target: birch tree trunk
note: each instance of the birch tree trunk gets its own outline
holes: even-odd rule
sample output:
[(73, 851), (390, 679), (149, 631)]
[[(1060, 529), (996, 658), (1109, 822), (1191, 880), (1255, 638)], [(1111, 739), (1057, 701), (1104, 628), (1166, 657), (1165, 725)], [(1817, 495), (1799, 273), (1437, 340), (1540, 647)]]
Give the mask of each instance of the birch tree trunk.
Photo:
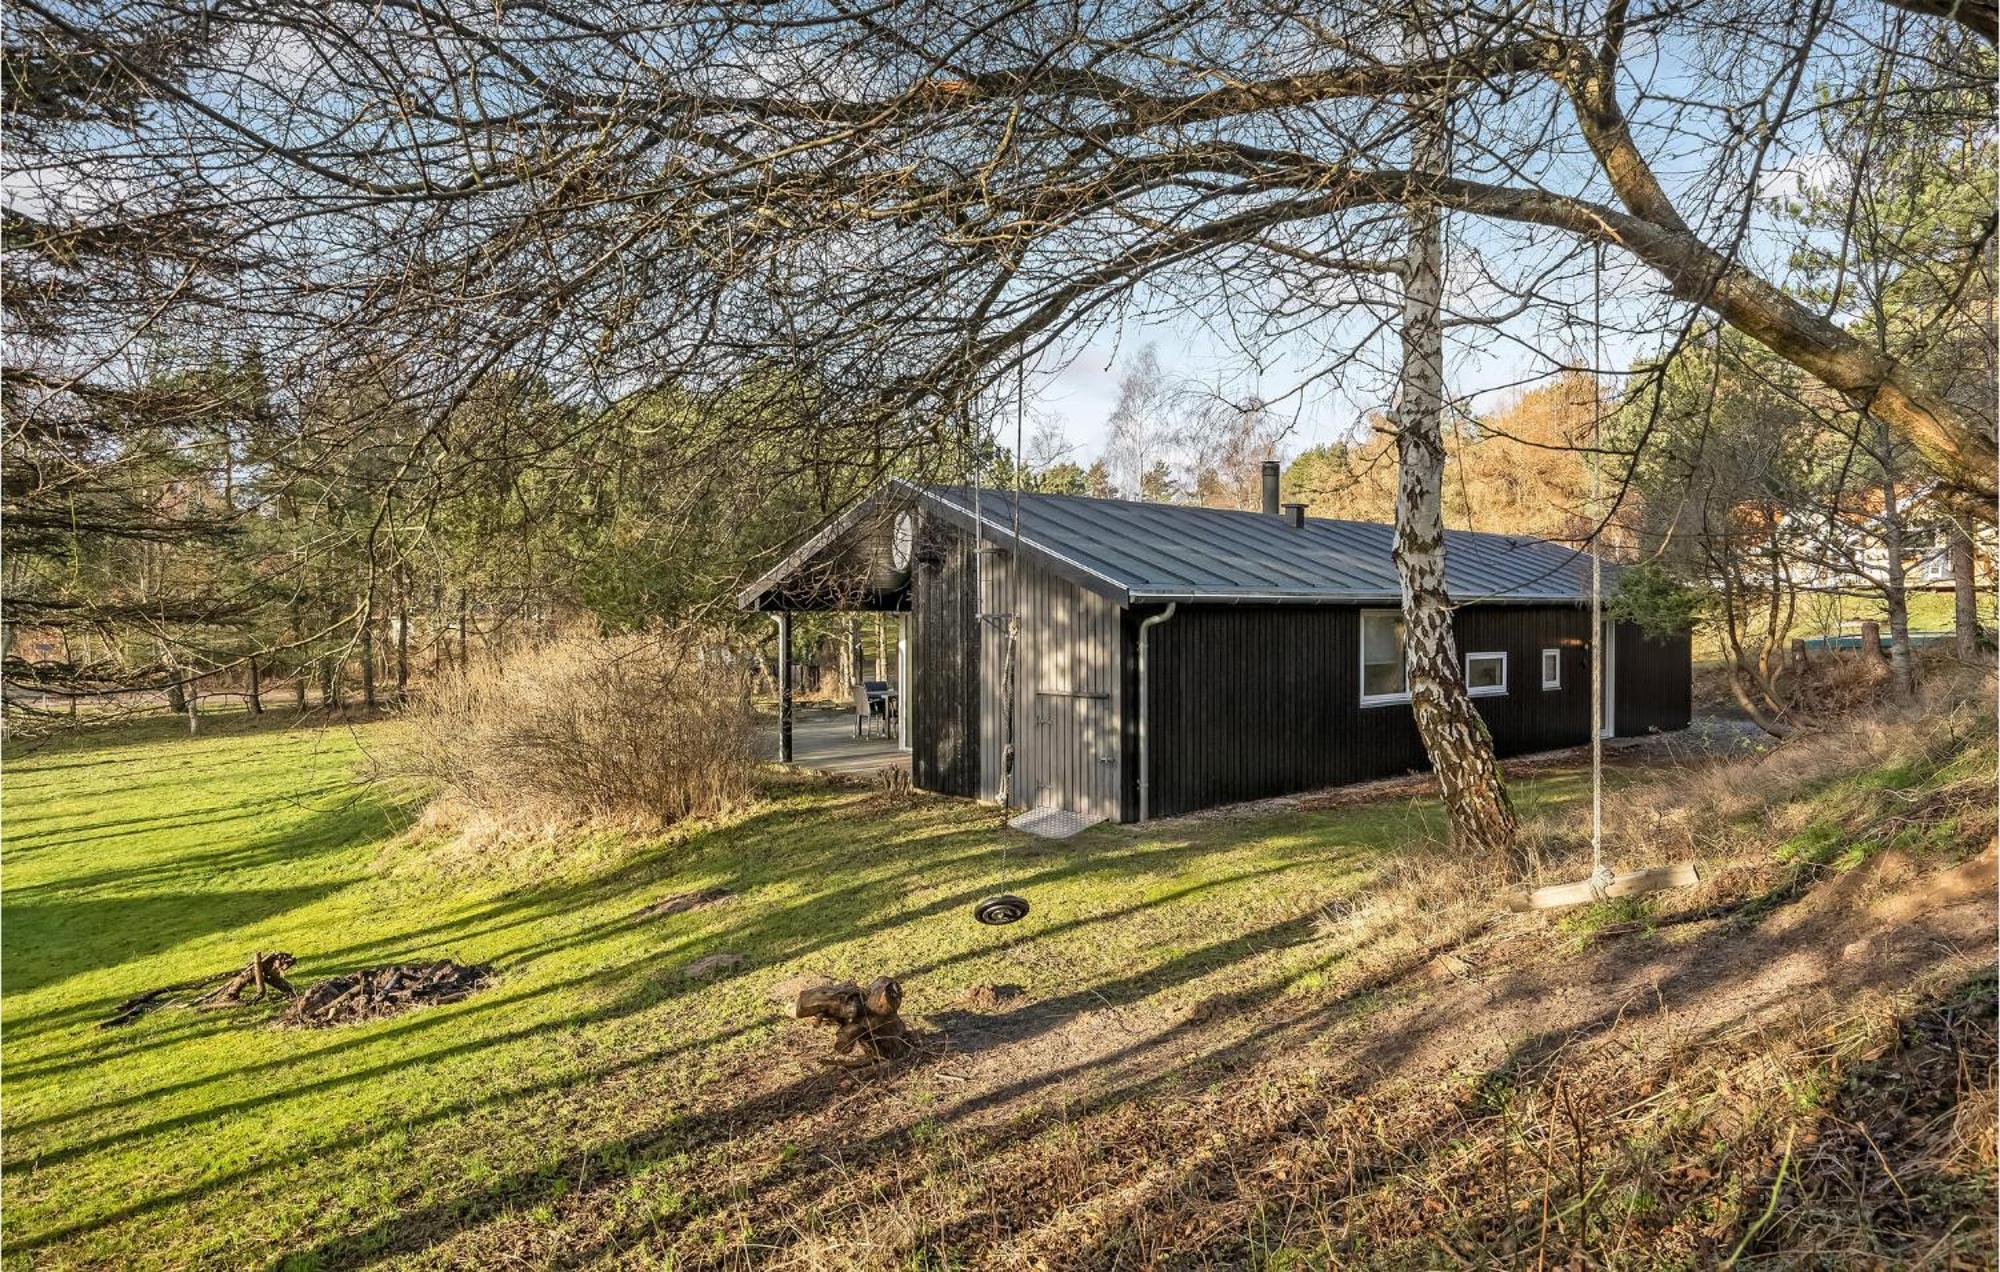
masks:
[[(1915, 694), (1915, 668), (1910, 644), (1906, 571), (1904, 562), (1905, 526), (1897, 483), (1892, 473), (1883, 480), (1883, 543), (1886, 555), (1884, 592), (1890, 631), (1890, 660), (1893, 690), (1899, 701), (1911, 701)], [(1878, 441), (1887, 455), (1891, 444), (1887, 426), (1879, 425)]]
[[(1455, 846), (1464, 851), (1496, 856), (1517, 872), (1523, 864), (1516, 856), (1517, 820), (1501, 779), (1488, 730), (1470, 700), (1463, 679), (1447, 592), (1441, 501), (1445, 474), (1442, 294), (1442, 226), (1437, 205), (1421, 199), (1406, 208), (1409, 240), (1403, 265), (1400, 384), (1395, 412), (1398, 471), (1393, 557), (1401, 583), (1407, 665), (1415, 722), (1441, 788)], [(1443, 173), (1446, 159), (1446, 103), (1435, 99), (1419, 104), (1414, 160), (1421, 173)]]

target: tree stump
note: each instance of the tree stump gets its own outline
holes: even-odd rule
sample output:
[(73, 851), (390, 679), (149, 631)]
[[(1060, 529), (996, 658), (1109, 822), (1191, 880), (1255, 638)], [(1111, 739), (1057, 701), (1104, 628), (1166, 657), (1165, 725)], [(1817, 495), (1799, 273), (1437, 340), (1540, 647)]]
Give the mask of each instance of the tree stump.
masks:
[(1886, 660), (1888, 656), (1882, 644), (1879, 623), (1874, 620), (1863, 620), (1860, 625), (1860, 649), (1863, 654), (1879, 659)]
[(811, 986), (800, 991), (790, 1013), (797, 1019), (817, 1018), (822, 1024), (838, 1027), (833, 1046), (836, 1054), (846, 1058), (860, 1048), (875, 1060), (893, 1059), (907, 1054), (912, 1046), (907, 1025), (898, 1016), (903, 994), (899, 983), (891, 977), (877, 977), (864, 988), (851, 982)]

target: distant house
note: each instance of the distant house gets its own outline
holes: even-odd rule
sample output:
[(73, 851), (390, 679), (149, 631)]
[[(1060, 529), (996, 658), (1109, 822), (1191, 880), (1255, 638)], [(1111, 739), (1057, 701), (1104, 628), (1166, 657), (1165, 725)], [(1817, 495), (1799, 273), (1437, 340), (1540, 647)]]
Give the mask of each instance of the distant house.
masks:
[[(1879, 595), (1888, 584), (1890, 557), (1880, 510), (1859, 498), (1830, 514), (1823, 510), (1811, 516), (1779, 514), (1781, 550), (1792, 560), (1791, 581), (1803, 590), (1835, 594)], [(1933, 486), (1910, 493), (1903, 502), (1900, 555), (1907, 590), (1951, 591), (1956, 587), (1950, 551), (1952, 510), (1937, 503)], [(1978, 526), (1973, 530), (1973, 569), (1983, 591), (1993, 578), (1996, 542), (1994, 527)]]
[[(893, 481), (824, 527), (738, 598), (744, 608), (768, 611), (889, 610), (904, 614), (909, 637), (899, 679), (913, 784), (928, 791), (999, 800), (1007, 735), (1007, 633), (1015, 632), (1012, 806), (1065, 808), (1086, 818), (1132, 821), (1399, 773), (1427, 766), (1409, 705), (1390, 526), (1306, 517), (1298, 504), (1276, 509), (1275, 481), (1267, 483), (1266, 513), (1031, 493), (1026, 495)], [(1589, 557), (1563, 546), (1516, 536), (1449, 532), (1447, 578), (1468, 685), (1502, 755), (1584, 743), (1590, 732), (1590, 657), (1606, 648), (1606, 732), (1620, 736), (1683, 728), (1690, 718), (1689, 638), (1651, 639), (1629, 624), (1608, 624), (1603, 642), (1588, 630)]]

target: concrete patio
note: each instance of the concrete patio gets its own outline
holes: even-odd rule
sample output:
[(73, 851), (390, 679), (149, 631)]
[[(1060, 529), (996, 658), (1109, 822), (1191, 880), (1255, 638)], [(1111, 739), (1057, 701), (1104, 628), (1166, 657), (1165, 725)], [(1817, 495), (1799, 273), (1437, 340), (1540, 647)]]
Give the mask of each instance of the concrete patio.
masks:
[[(847, 776), (870, 777), (891, 766), (908, 772), (910, 754), (900, 749), (894, 736), (878, 737), (871, 726), (857, 739), (855, 732), (855, 716), (851, 711), (811, 707), (795, 707), (793, 729), (793, 767)], [(763, 754), (774, 761), (777, 755), (777, 719), (771, 714), (763, 720)]]

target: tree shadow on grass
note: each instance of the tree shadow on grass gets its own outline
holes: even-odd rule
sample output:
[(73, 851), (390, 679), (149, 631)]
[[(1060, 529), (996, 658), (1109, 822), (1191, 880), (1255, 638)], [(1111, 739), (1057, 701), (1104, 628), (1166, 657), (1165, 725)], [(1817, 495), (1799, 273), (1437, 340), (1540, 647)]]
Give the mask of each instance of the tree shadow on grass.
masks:
[[(149, 814), (95, 822), (66, 822), (44, 829), (15, 830), (8, 836), (7, 853), (10, 861), (32, 855), (135, 836), (149, 836), (197, 827), (211, 827), (226, 835), (226, 824), (297, 806), (343, 789), (342, 785), (328, 784), (296, 792), (189, 808), (179, 805)], [(33, 885), (41, 889), (75, 890), (81, 884), (74, 877)]]
[[(177, 1081), (89, 1106), (92, 1114), (178, 1096), (202, 1087), (241, 1081), (386, 1037), (450, 1028), (491, 1013), (517, 1012), (532, 1001), (574, 990), (609, 990), (606, 1005), (557, 1023), (566, 1028), (614, 1019), (702, 988), (673, 974), (670, 959), (712, 946), (738, 945), (759, 950), (760, 967), (807, 951), (795, 943), (806, 932), (819, 944), (847, 938), (817, 895), (783, 906), (760, 907), (746, 894), (736, 920), (714, 929), (692, 922), (642, 919), (637, 899), (656, 885), (657, 876), (629, 862), (606, 875), (527, 889), (444, 923), (422, 925), (398, 934), (321, 951), (294, 941), (301, 984), (393, 959), (448, 953), (448, 947), (545, 922), (553, 915), (618, 906), (613, 912), (497, 954), (503, 985), (445, 1013), (422, 1013), (325, 1038), (289, 1056)], [(642, 938), (656, 933), (659, 941), (575, 975), (511, 993), (504, 987), (540, 957), (593, 945), (621, 934)], [(742, 865), (762, 839), (782, 839), (795, 813), (772, 810), (702, 836), (732, 843), (739, 873), (718, 875), (742, 895), (782, 874), (782, 865), (764, 861), (758, 875)], [(10, 1075), (44, 1074), (108, 1061), (140, 1049), (163, 1022), (150, 1016), (134, 1027), (123, 1052), (108, 1052), (97, 1034), (62, 1057), (37, 1057), (37, 1068), (10, 1068)], [(829, 894), (834, 906), (858, 916), (882, 909), (881, 894), (898, 891), (903, 880), (924, 867), (918, 863), (879, 879), (865, 895), (848, 888)], [(43, 1029), (101, 1016), (126, 995), (120, 994), (67, 1006), (40, 1019)], [(158, 1124), (52, 1150), (38, 1158), (51, 1164), (161, 1129)], [(196, 1115), (200, 1121), (288, 1096), (282, 1090)], [(539, 1024), (478, 1041), (474, 1046), (499, 1045), (559, 1026)], [(9, 1124), (15, 1133), (61, 1124), (85, 1110)], [(974, 828), (928, 839), (934, 851), (951, 852), (956, 843), (978, 836)], [(415, 1064), (462, 1049), (457, 1047), (406, 1057)], [(331, 1084), (364, 1080), (375, 1071), (364, 1069)], [(692, 853), (698, 871), (703, 852)]]
[[(57, 1150), (66, 1157), (171, 1133), (282, 1101), (320, 1096), (413, 1065), (480, 1052), (547, 1032), (576, 1030), (665, 1006), (698, 987), (671, 976), (671, 958), (738, 945), (754, 955), (745, 978), (839, 945), (942, 917), (980, 895), (980, 885), (953, 887), (911, 905), (907, 891), (939, 866), (996, 849), (991, 827), (954, 828), (909, 842), (856, 841), (847, 847), (791, 851), (787, 841), (790, 809), (728, 828), (728, 856), (708, 857), (724, 840), (695, 844), (683, 861), (556, 888), (533, 889), (445, 922), (324, 952), (320, 957), (353, 962), (406, 943), (492, 937), (534, 923), (561, 906), (620, 907), (617, 912), (516, 946), (504, 955), (511, 967), (623, 933), (657, 932), (659, 939), (583, 974), (327, 1041), (312, 1056), (407, 1032), (456, 1025), (489, 1010), (500, 1020), (532, 1000), (581, 988), (609, 992), (596, 1007), (304, 1082)], [(630, 1135), (576, 1150), (548, 1168), (525, 1171), (305, 1247), (300, 1257), (338, 1262), (425, 1251), (518, 1205), (540, 1204), (629, 1177), (633, 1163), (713, 1149), (725, 1140), (823, 1110), (844, 1085), (815, 1073), (717, 1108), (652, 1116), (641, 1107)], [(1137, 1078), (1109, 1084), (1083, 1108), (1102, 1111), (1156, 1098), (1201, 1066), (1256, 1065), (1343, 1022), (1363, 995), (1393, 981), (1380, 979), (1311, 1010), (1284, 1010), (1260, 1037), (1222, 1047), (1201, 1045), (1192, 1022), (1171, 1023), (1111, 1052), (944, 1107), (938, 1118), (960, 1124), (1002, 1107), (1046, 1082), (1137, 1067)], [(1304, 914), (1200, 948), (1172, 961), (1038, 1004), (1018, 1025), (1022, 1038), (1046, 1033), (1099, 1006), (1134, 1003), (1270, 948), (1303, 939)], [(480, 1110), (500, 1110), (694, 1053), (767, 1022), (762, 1020), (703, 1038), (629, 1051), (581, 1072), (454, 1100), (394, 1123), (399, 1133)], [(1127, 852), (1100, 841), (1069, 855), (1042, 860), (1011, 885), (1027, 889), (1099, 873), (1114, 876), (1181, 867), (1211, 847), (1197, 841), (1139, 845)], [(741, 893), (740, 909), (709, 913), (697, 924), (638, 921), (637, 892), (676, 876), (723, 883)], [(27, 1239), (21, 1248), (38, 1248), (92, 1227), (142, 1216), (219, 1193), (251, 1173), (248, 1168)], [(1418, 1020), (1354, 1040), (1355, 1070), (1388, 1064), (1453, 1021)], [(1678, 995), (1704, 992), (1723, 975), (1687, 951), (1664, 951), (1655, 981)], [(1204, 881), (1134, 906), (1081, 914), (1020, 933), (1023, 943), (1078, 930), (1239, 877)], [(907, 1127), (892, 1127), (835, 1148), (843, 1168), (865, 1167), (906, 1147)], [(365, 1146), (381, 1132), (370, 1128), (255, 1166), (258, 1173)], [(759, 891), (808, 867), (844, 882), (777, 903), (758, 898)], [(762, 1182), (798, 1184), (826, 1176), (825, 1156), (808, 1152), (768, 1173)], [(908, 977), (991, 954), (991, 947), (968, 947), (898, 971)], [(1241, 995), (1240, 1012), (1270, 1006), (1283, 990), (1276, 982)], [(1563, 1037), (1612, 1028), (1617, 1013), (1607, 1009), (1563, 1032)], [(166, 1091), (243, 1078), (275, 1061), (167, 1087)], [(1009, 1133), (980, 1131), (974, 1154), (1001, 1154)], [(741, 1075), (755, 1083), (768, 1058), (751, 1057)], [(1525, 984), (1496, 986), (1496, 999), (1532, 992)], [(140, 1104), (163, 1094), (158, 1088), (129, 1100)], [(642, 1236), (627, 1230), (608, 1239), (612, 1243)], [(1394, 970), (1408, 976), (1422, 959)], [(893, 868), (877, 868), (904, 849)], [(1184, 1060), (1169, 1054), (1186, 1043)]]
[[(235, 1083), (333, 1056), (355, 1045), (443, 1030), (448, 1045), (263, 1091), (246, 1098), (34, 1153), (46, 1167), (106, 1149), (170, 1135), (286, 1100), (319, 1097), (417, 1065), (471, 1055), (556, 1031), (573, 1031), (665, 1006), (699, 987), (671, 975), (673, 957), (738, 946), (754, 954), (748, 977), (846, 943), (861, 951), (870, 936), (934, 920), (970, 904), (988, 885), (969, 881), (912, 903), (911, 888), (999, 849), (996, 826), (964, 823), (958, 806), (916, 801), (890, 835), (799, 838), (800, 818), (853, 818), (851, 811), (814, 802), (786, 804), (637, 858), (587, 880), (530, 888), (446, 921), (323, 951), (297, 949), (319, 975), (424, 945), (494, 937), (541, 922), (561, 910), (618, 909), (516, 946), (498, 955), (510, 979), (538, 958), (610, 939), (638, 939), (641, 947), (576, 975), (497, 994), (311, 1043), (307, 1052), (167, 1084), (90, 1110), (142, 1105), (212, 1084)], [(1220, 846), (1234, 850), (1238, 832), (1217, 827), (1219, 845), (1196, 831), (1183, 841), (1122, 846), (1110, 836), (1034, 862), (1035, 868), (1008, 883), (1027, 888), (1096, 876), (1107, 878), (1180, 870)], [(661, 923), (637, 918), (641, 892), (673, 880), (723, 884), (740, 893), (739, 908), (707, 914), (702, 922)], [(578, 990), (609, 995), (591, 1010), (531, 1021), (476, 1038), (449, 1040), (482, 1014), (503, 1021), (531, 1002)], [(99, 1224), (117, 1222), (197, 1200), (242, 1178), (239, 1172), (127, 1205), (114, 1213), (28, 1238), (37, 1248)], [(1020, 934), (1030, 941), (1076, 930), (1247, 878), (1248, 874), (1197, 882), (1115, 910), (1087, 912)], [(449, 1103), (399, 1122), (400, 1130), (537, 1097), (555, 1088), (539, 1082), (500, 1095)], [(742, 1034), (746, 1025), (691, 1044), (649, 1049), (604, 1067), (619, 1072)], [(973, 945), (903, 972), (920, 975), (993, 953), (991, 946)], [(764, 900), (761, 890), (802, 877), (833, 881), (817, 892)], [(342, 1147), (338, 1143), (259, 1163), (259, 1173)], [(361, 1147), (380, 1132), (365, 1132), (344, 1147)], [(1364, 858), (1375, 844), (1338, 849)], [(1219, 963), (1187, 964), (1189, 977)], [(102, 1057), (81, 1053), (75, 1063), (93, 1063)], [(67, 1114), (41, 1120), (41, 1127), (67, 1120)], [(1100, 1000), (1078, 996), (1079, 1011)], [(150, 1044), (134, 1040), (124, 1055)], [(590, 1072), (566, 1081), (592, 1081)]]
[(0, 915), (5, 932), (7, 992), (29, 992), (81, 973), (145, 959), (201, 936), (264, 922), (325, 897), (345, 886), (342, 881), (266, 889), (235, 888), (210, 892), (167, 892), (77, 900), (6, 904)]
[(188, 736), (186, 716), (165, 712), (91, 724), (75, 730), (53, 731), (30, 739), (8, 738), (0, 755), (10, 765), (33, 760), (36, 771), (60, 771), (128, 761), (106, 756), (105, 752), (152, 746), (200, 745), (217, 740), (263, 735), (275, 737), (296, 736), (370, 723), (383, 715), (354, 712), (347, 717), (312, 708), (300, 715), (288, 705), (254, 716), (239, 710), (203, 712), (199, 734)]
[[(548, 1019), (270, 1091), (252, 1097), (35, 1153), (37, 1168), (51, 1168), (87, 1154), (250, 1113), (275, 1102), (323, 1095), (405, 1069), (553, 1033), (567, 1033), (665, 1005), (702, 987), (680, 978), (661, 977), (657, 951), (646, 949), (618, 963), (512, 994), (505, 993), (357, 1031), (353, 1043), (412, 1033), (490, 1013), (501, 1019), (518, 1014), (524, 1002), (590, 986), (626, 984), (625, 990), (590, 1012)], [(863, 916), (873, 916), (877, 928), (893, 927), (966, 904), (978, 890), (970, 887), (910, 912), (884, 915), (882, 897), (900, 892), (908, 878), (924, 871), (921, 862), (882, 875), (864, 889), (838, 889), (760, 914), (751, 910), (721, 933), (693, 933), (686, 948), (739, 943), (771, 952), (760, 966), (793, 961), (833, 942), (853, 939)], [(397, 1122), (398, 1131), (456, 1117), (477, 1109), (496, 1108), (698, 1049), (777, 1020), (770, 1014), (748, 1025), (735, 1026), (714, 1037), (646, 1051), (555, 1082), (536, 1082), (518, 1090), (455, 1102)], [(1100, 1004), (1108, 993), (1132, 998), (1222, 965), (1230, 956), (1227, 948), (1193, 952), (1170, 968), (1147, 971), (1053, 1007), (1047, 1019), (1051, 1027), (1065, 1010)], [(25, 1237), (19, 1248), (41, 1248), (87, 1229), (135, 1218), (229, 1188), (247, 1172), (232, 1172), (189, 1188), (147, 1198), (94, 1218)], [(135, 1105), (221, 1081), (239, 1082), (260, 1070), (289, 1069), (350, 1044), (337, 1039), (307, 1053), (154, 1089), (116, 1102)], [(1291, 868), (1281, 863), (1266, 870), (1195, 884), (1139, 903), (1068, 920), (1045, 934), (1084, 927), (1173, 902), (1197, 891)], [(260, 1160), (256, 1174), (345, 1147), (359, 1147), (381, 1132), (372, 1131), (340, 1144), (311, 1146), (292, 1157)], [(1118, 854), (1127, 867), (1202, 852), (1202, 845), (1177, 844)], [(1036, 877), (1051, 882), (1080, 871), (1117, 867), (1090, 856), (1052, 864)], [(928, 839), (933, 849), (956, 852), (957, 842), (983, 833), (976, 828)], [(976, 947), (932, 962), (928, 970), (989, 953)], [(848, 927), (824, 917), (829, 899), (848, 911)], [(624, 912), (594, 927), (636, 927), (641, 921)], [(1234, 943), (1262, 940), (1254, 933)], [(799, 924), (802, 912), (814, 921)]]
[[(1852, 984), (1919, 976), (1936, 961), (1934, 938), (1914, 933), (1861, 964), (1815, 951), (1839, 948), (1838, 915), (1770, 931), (1723, 930), (1716, 940), (1737, 945), (1734, 958), (1720, 959), (1696, 945), (1608, 954), (1602, 992), (1584, 1006), (1550, 1013), (1555, 1022), (1510, 1041), (1494, 1036), (1506, 1050), (1429, 1129), (1405, 1134), (1357, 1167), (1360, 1183), (1420, 1170), (1459, 1119), (1477, 1115), (1481, 1097), (1510, 1083), (1538, 1080), (1561, 1049), (1612, 1033), (1622, 1022), (1672, 1003), (1724, 1000), (1714, 1030), (1724, 1032), (1808, 993), (1839, 993)], [(1254, 1073), (1336, 1030), (1374, 994), (1418, 974), (1434, 952), (1421, 950), (1333, 999), (1260, 1015), (1248, 1036), (1216, 1046), (1203, 1045), (1191, 1020), (1172, 1023), (1111, 1052), (1053, 1070), (1041, 1070), (951, 1104), (923, 1106), (926, 1126), (961, 1125), (983, 1113), (1008, 1108), (1037, 1089), (1096, 1073), (1136, 1072), (1136, 1078), (1107, 1084), (1085, 1099), (1064, 1098), (1058, 1112), (1029, 1109), (996, 1126), (964, 1129), (953, 1150), (957, 1159), (995, 1170), (1016, 1146), (1056, 1121), (1078, 1127), (1089, 1117), (1169, 1096), (1223, 1072)], [(842, 1124), (875, 1128), (860, 1136), (820, 1139), (809, 1152), (784, 1154), (738, 1188), (755, 1200), (749, 1215), (732, 1213), (731, 1222), (753, 1232), (764, 1255), (778, 1258), (800, 1231), (783, 1210), (785, 1199), (813, 1198), (811, 1210), (822, 1214), (833, 1189), (848, 1189), (848, 1205), (861, 1205), (876, 1166), (907, 1173), (912, 1142), (907, 1115), (875, 1120), (864, 1106)], [(1091, 1228), (1102, 1235), (1076, 1255), (1075, 1267), (1110, 1266), (1132, 1261), (1128, 1223), (1143, 1223), (1150, 1201), (1218, 1203), (1256, 1173), (1258, 1146), (1313, 1133), (1311, 1121), (1294, 1119), (1271, 1128), (1257, 1143), (1233, 1146), (1232, 1156), (1248, 1168), (1218, 1175), (1202, 1166), (1177, 1167), (1171, 1154), (1147, 1171), (1139, 1190), (1117, 1189), (1118, 1207)], [(1410, 1014), (1388, 1026), (1354, 1026), (1335, 1066), (1347, 1076), (1321, 1099), (1327, 1107), (1374, 1087), (1380, 1074), (1401, 1072), (1401, 1061), (1461, 1029), (1473, 1015), (1442, 1003), (1434, 1010)], [(941, 1231), (920, 1232), (888, 1257), (891, 1262), (949, 1261), (983, 1247), (989, 1216), (971, 1215)], [(1187, 968), (1165, 967), (1126, 986), (1101, 987), (1113, 1004), (1160, 990), (1182, 973), (1254, 952), (1222, 945), (1198, 951)], [(1804, 975), (1760, 995), (1738, 994), (1744, 970), (1798, 952), (1804, 937)], [(565, 1246), (560, 1262), (582, 1264), (657, 1238), (655, 1234), (614, 1227), (589, 1247)], [(1067, 1005), (1054, 1003), (1010, 1029), (1007, 1043), (1060, 1022)], [(1284, 988), (1280, 978), (1239, 996), (1239, 1011), (1275, 1005)], [(1495, 1003), (1527, 993), (1547, 979), (1530, 971), (1494, 991)], [(1298, 937), (1281, 924), (1254, 936), (1280, 942)], [(1035, 1191), (1009, 1204), (1035, 1205), (1045, 1198)], [(1015, 1211), (1006, 1217), (1011, 1229), (1033, 1218)], [(528, 1201), (554, 1202), (555, 1195), (529, 1195)], [(1140, 1064), (1150, 1052), (1162, 1061)]]
[[(698, 1152), (789, 1119), (810, 1119), (853, 1090), (848, 1074), (820, 1070), (763, 1090), (720, 1108), (677, 1114), (618, 1139), (572, 1151), (555, 1164), (537, 1166), (419, 1208), (394, 1214), (356, 1232), (337, 1234), (309, 1247), (280, 1255), (274, 1266), (338, 1266), (381, 1258), (420, 1254), (500, 1213), (554, 1199), (623, 1177), (650, 1162)], [(1158, 968), (1151, 968), (1038, 1006), (1015, 1034), (1049, 1031), (1084, 1010), (1126, 1003), (1200, 976), (1241, 957), (1299, 939), (1307, 930), (1306, 919), (1295, 919), (1208, 944)], [(919, 1060), (899, 1062), (883, 1073), (897, 1080), (942, 1053), (925, 1052)], [(564, 1264), (587, 1263), (605, 1251), (565, 1251)], [(768, 1062), (753, 1058), (748, 1063), (767, 1070)], [(859, 1146), (864, 1155), (879, 1144)], [(824, 1163), (810, 1169), (833, 1169)]]
[[(760, 951), (756, 962), (716, 983), (765, 974), (773, 965), (793, 965), (829, 946), (959, 910), (981, 893), (978, 887), (967, 887), (908, 912), (886, 912), (877, 891), (893, 894), (921, 865), (887, 875), (867, 888), (844, 888), (779, 907), (745, 909), (745, 918), (716, 930), (690, 930), (643, 919), (628, 910), (509, 953), (502, 961), (503, 973), (551, 950), (593, 943), (621, 931), (658, 930), (670, 946), (644, 949), (581, 974), (514, 992), (501, 987), (444, 1013), (423, 1013), (333, 1037), (300, 1053), (172, 1083), (90, 1106), (93, 1113), (179, 1096), (205, 1086), (239, 1082), (267, 1072), (288, 1070), (356, 1044), (465, 1024), (467, 1018), (518, 1013), (530, 1002), (585, 988), (610, 991), (608, 999), (589, 1013), (512, 1029), (463, 1044), (406, 1056), (395, 1064), (417, 1064), (486, 1047), (501, 1046), (552, 1030), (585, 1027), (659, 1007), (704, 987), (663, 968), (661, 959), (709, 948), (738, 947)], [(370, 1067), (39, 1153), (35, 1159), (46, 1166), (186, 1125), (243, 1113), (270, 1103), (363, 1082), (384, 1072), (384, 1067)], [(1037, 939), (1093, 926), (1182, 901), (1201, 892), (1292, 868), (1279, 865), (1182, 887), (1144, 901), (1055, 922), (1032, 934)], [(924, 975), (988, 955), (989, 950), (976, 947), (897, 970), (904, 977)], [(1033, 883), (1055, 883), (1079, 871), (1110, 868), (1103, 861), (1074, 859), (1027, 877)], [(585, 883), (532, 899), (535, 905), (561, 909), (597, 886)], [(1182, 859), (1191, 849), (1181, 845), (1120, 855), (1134, 869), (1157, 857)], [(313, 962), (314, 979), (367, 964), (350, 956), (349, 963)], [(16, 1132), (59, 1124), (72, 1114), (13, 1125)]]
[[(84, 973), (149, 958), (200, 937), (262, 923), (333, 894), (355, 882), (348, 877), (278, 888), (243, 888), (227, 881), (228, 873), (280, 864), (296, 864), (359, 847), (380, 837), (384, 824), (397, 816), (391, 808), (366, 797), (359, 797), (241, 843), (157, 862), (92, 872), (62, 882), (9, 890), (0, 899), (0, 951), (4, 951), (6, 993), (28, 993)], [(10, 1013), (9, 1029), (17, 1038), (100, 1011), (126, 996), (121, 994), (30, 1015)], [(134, 993), (153, 987), (133, 985)]]

